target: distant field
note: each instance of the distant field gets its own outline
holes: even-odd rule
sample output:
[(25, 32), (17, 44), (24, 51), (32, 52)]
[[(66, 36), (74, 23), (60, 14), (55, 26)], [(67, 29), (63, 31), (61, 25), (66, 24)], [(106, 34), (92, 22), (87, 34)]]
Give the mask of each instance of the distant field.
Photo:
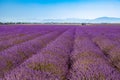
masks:
[(48, 25), (42, 24), (32, 25), (28, 24), (30, 25), (0, 25), (0, 80), (120, 80), (120, 24), (95, 24), (83, 25), (83, 26), (78, 24), (76, 25), (72, 24), (72, 25), (67, 24), (67, 25), (63, 24), (53, 25), (46, 24)]

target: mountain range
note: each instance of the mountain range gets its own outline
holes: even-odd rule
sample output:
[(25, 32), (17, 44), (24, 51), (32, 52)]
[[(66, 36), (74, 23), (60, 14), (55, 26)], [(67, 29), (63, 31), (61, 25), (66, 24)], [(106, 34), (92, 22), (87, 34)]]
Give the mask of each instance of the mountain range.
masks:
[(84, 19), (74, 18), (60, 19), (45, 19), (41, 21), (44, 23), (120, 23), (120, 18), (110, 17), (98, 17), (100, 18), (92, 19)]

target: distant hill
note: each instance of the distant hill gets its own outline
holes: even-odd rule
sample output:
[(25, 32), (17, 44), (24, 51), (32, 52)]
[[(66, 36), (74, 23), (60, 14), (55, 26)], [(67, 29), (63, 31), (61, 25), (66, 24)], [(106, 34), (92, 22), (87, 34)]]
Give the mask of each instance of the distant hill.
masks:
[(92, 22), (96, 22), (101, 23), (101, 22), (104, 23), (120, 23), (120, 18), (108, 17), (101, 17), (97, 18), (93, 20), (92, 21)]
[(16, 22), (12, 21), (4, 21), (2, 22), (1, 20), (0, 24), (5, 23), (22, 23), (20, 24), (25, 23), (120, 23), (120, 18), (110, 17), (98, 17), (100, 18), (92, 19), (84, 19), (74, 18), (60, 19), (43, 19), (45, 20), (37, 19), (32, 19), (26, 20), (28, 19), (24, 20), (21, 19), (21, 21), (14, 21)]
[(51, 23), (49, 22), (62, 23), (120, 23), (120, 18), (108, 17), (98, 17), (100, 18), (92, 19), (83, 19), (75, 18), (61, 19), (45, 19), (41, 22), (47, 22)]

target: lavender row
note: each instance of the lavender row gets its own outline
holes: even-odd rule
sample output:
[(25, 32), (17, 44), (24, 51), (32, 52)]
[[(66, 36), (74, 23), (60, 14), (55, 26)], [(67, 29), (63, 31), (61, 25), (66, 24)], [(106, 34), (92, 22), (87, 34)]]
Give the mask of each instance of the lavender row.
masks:
[(120, 42), (120, 35), (119, 37), (120, 33), (120, 29), (118, 28), (97, 28), (93, 27), (95, 28), (86, 28), (86, 32), (91, 36), (95, 37), (96, 36), (103, 36), (107, 37), (112, 40)]
[(72, 48), (72, 44), (74, 35), (74, 31), (70, 29), (71, 30), (69, 30), (65, 32), (54, 41), (48, 45), (43, 49), (35, 55), (27, 60), (22, 64), (13, 70), (5, 76), (5, 80), (25, 80), (23, 79), (28, 80), (64, 80), (66, 79), (66, 75), (68, 71), (68, 65), (67, 67), (68, 61), (68, 57)]
[(59, 30), (60, 28), (60, 30), (64, 29), (68, 29), (65, 27), (61, 27), (63, 28), (52, 25), (0, 25), (0, 37), (2, 33), (6, 33), (4, 34), (10, 33), (14, 33), (12, 34), (17, 33), (21, 33), (28, 32), (32, 33), (33, 32), (46, 31), (47, 30), (52, 31)]
[(68, 78), (70, 80), (119, 80), (120, 78), (120, 73), (110, 65), (107, 61), (105, 57), (98, 47), (94, 44), (86, 34), (83, 34), (83, 36), (81, 36), (81, 29), (77, 29), (76, 34), (74, 49), (74, 51), (72, 53), (71, 58), (73, 62), (72, 66), (72, 70), (71, 68)]
[(30, 34), (32, 33), (25, 34), (27, 35), (24, 34), (24, 36), (20, 36), (7, 40), (5, 40), (0, 42), (0, 51), (4, 50), (10, 47), (24, 42), (27, 41), (31, 40), (44, 34), (48, 33), (48, 31), (43, 31), (45, 32), (41, 31), (43, 32), (38, 32), (34, 33)]
[[(0, 37), (3, 36), (3, 37), (6, 36), (10, 35), (19, 34), (23, 33), (23, 34), (27, 32), (28, 33), (32, 33), (42, 31), (46, 31), (46, 30), (50, 31), (54, 31), (49, 28), (45, 29), (44, 27), (33, 27), (35, 26), (30, 27), (26, 27), (21, 25), (21, 26), (17, 27), (14, 25), (12, 26), (8, 25), (7, 25), (3, 27), (0, 27)], [(6, 27), (6, 26), (10, 26), (11, 27)], [(0, 26), (1, 26), (1, 25), (0, 24)], [(54, 29), (54, 28), (53, 27), (53, 29)]]
[(3, 74), (9, 71), (15, 67), (19, 65), (25, 60), (34, 54), (42, 48), (44, 47), (51, 41), (61, 34), (63, 31), (60, 30), (60, 31), (51, 32), (51, 33), (44, 35), (29, 41), (23, 43), (12, 47), (8, 49), (7, 49), (0, 53), (0, 62), (1, 60), (0, 65), (0, 72), (1, 70), (0, 75), (2, 78)]
[[(87, 29), (89, 35), (93, 37), (93, 40), (96, 44), (97, 45), (99, 46), (101, 50), (102, 50), (109, 61), (110, 63), (114, 65), (114, 67), (118, 69), (119, 71), (120, 69), (120, 49), (119, 51), (120, 47), (120, 44), (119, 46), (120, 42), (120, 35), (119, 37), (120, 33), (120, 28), (111, 28), (113, 29), (109, 28), (101, 30), (97, 28), (94, 28), (96, 29), (92, 29), (93, 30), (89, 31), (90, 29)], [(102, 35), (97, 35), (100, 34)]]
[(5, 35), (1, 36), (0, 37), (0, 41), (2, 41), (6, 40), (20, 36), (24, 36), (26, 34), (24, 33), (11, 33), (13, 34), (9, 34), (4, 36)]
[[(49, 31), (49, 32), (53, 30), (49, 30), (49, 28), (45, 30), (39, 29), (38, 30), (34, 31), (34, 29), (30, 31), (29, 30), (24, 30), (24, 29), (22, 29), (19, 31), (16, 30), (15, 28), (13, 32), (12, 31), (11, 32), (6, 32), (6, 35), (2, 35), (2, 32), (0, 33), (0, 41), (3, 41), (3, 40), (8, 40), (8, 39), (15, 38), (15, 37), (23, 36), (27, 34), (32, 34), (33, 33), (45, 32), (46, 31), (46, 32)], [(16, 33), (15, 31), (17, 31)], [(10, 29), (8, 28), (8, 29)], [(53, 29), (54, 30), (54, 29)]]
[[(120, 33), (120, 28), (116, 28), (112, 27), (113, 28), (105, 28), (107, 29), (103, 28), (103, 30), (98, 28), (94, 28), (93, 30), (93, 27), (90, 31), (90, 29), (87, 29), (89, 36), (92, 36), (93, 41), (97, 44), (95, 45), (99, 45), (97, 46), (102, 50), (109, 61), (113, 66), (119, 70), (120, 70), (120, 49), (119, 51), (120, 47), (120, 44), (119, 46), (120, 42), (120, 35), (119, 37)], [(101, 35), (98, 35), (99, 34)]]
[(104, 53), (110, 62), (115, 65), (118, 69), (119, 71), (120, 69), (120, 46), (118, 42), (108, 39), (110, 38), (104, 37), (94, 37), (93, 40), (100, 48)]

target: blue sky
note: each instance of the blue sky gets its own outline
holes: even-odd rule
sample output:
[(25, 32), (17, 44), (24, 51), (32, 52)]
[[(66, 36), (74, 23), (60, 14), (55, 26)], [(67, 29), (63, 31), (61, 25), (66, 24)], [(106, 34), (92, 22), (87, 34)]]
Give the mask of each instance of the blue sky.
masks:
[(119, 17), (120, 19), (120, 0), (0, 0), (0, 21), (39, 21), (45, 19), (58, 19), (75, 18), (90, 19), (94, 19), (94, 18), (106, 16), (111, 17)]

